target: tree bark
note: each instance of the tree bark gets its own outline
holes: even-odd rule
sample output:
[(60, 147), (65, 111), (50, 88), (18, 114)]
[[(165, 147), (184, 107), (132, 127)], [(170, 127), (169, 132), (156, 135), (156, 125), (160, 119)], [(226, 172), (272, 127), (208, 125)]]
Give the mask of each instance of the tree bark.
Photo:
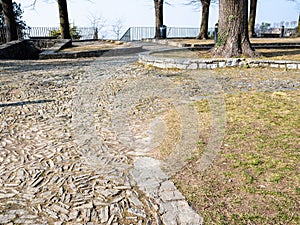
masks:
[(155, 14), (155, 21), (156, 25), (155, 34), (155, 38), (161, 38), (160, 28), (163, 24), (163, 8), (164, 0), (154, 0)]
[(60, 22), (61, 38), (64, 39), (71, 39), (70, 30), (68, 15), (67, 2), (67, 0), (57, 0), (58, 4), (59, 12)]
[(219, 7), (218, 39), (215, 47), (213, 50), (214, 55), (228, 58), (233, 57), (240, 57), (241, 55), (249, 57), (253, 57), (257, 56), (257, 55), (251, 45), (248, 34), (248, 0), (220, 0)]
[(2, 4), (4, 17), (4, 20), (6, 28), (6, 42), (12, 41), (14, 40), (18, 40), (17, 28), (14, 14), (12, 0), (2, 0)]
[(200, 32), (196, 38), (199, 39), (208, 39), (208, 29), (209, 13), (209, 9), (211, 1), (212, 0), (201, 0), (202, 10), (202, 15), (201, 19)]
[(298, 28), (297, 33), (300, 34), (300, 15), (299, 13), (298, 24)]
[(255, 37), (257, 36), (255, 32), (255, 24), (256, 16), (257, 4), (257, 0), (251, 0), (250, 3), (250, 8), (249, 25), (249, 37)]

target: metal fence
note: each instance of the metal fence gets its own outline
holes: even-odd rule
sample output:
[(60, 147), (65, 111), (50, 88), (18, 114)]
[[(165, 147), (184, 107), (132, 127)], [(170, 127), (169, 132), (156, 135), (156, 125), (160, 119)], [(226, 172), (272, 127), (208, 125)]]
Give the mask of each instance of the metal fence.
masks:
[[(25, 29), (21, 32), (19, 32), (19, 39), (41, 38), (54, 38), (52, 37), (51, 36), (51, 32), (58, 30), (59, 30), (59, 27), (33, 27)], [(76, 31), (79, 35), (81, 40), (93, 39), (95, 34), (95, 28), (91, 27), (76, 27)], [(6, 28), (0, 28), (0, 44), (6, 42)]]
[[(120, 39), (122, 41), (138, 41), (147, 38), (154, 38), (155, 34), (155, 27), (130, 27)], [(19, 32), (19, 39), (28, 39), (36, 37), (37, 38), (51, 38), (51, 31), (59, 30), (59, 27), (33, 27), (22, 31), (23, 32)], [(167, 27), (167, 38), (194, 38), (199, 34), (200, 30), (199, 28), (170, 27)], [(96, 28), (90, 27), (76, 27), (76, 31), (79, 35), (81, 40), (93, 39), (98, 36), (101, 37), (101, 33), (98, 35), (95, 34)], [(5, 43), (6, 37), (6, 29), (0, 26), (0, 44)], [(284, 36), (289, 36), (296, 32), (295, 29), (285, 29)], [(209, 28), (209, 36), (213, 36), (214, 32), (214, 28)], [(275, 29), (270, 29), (270, 34), (278, 30)], [(257, 30), (257, 34), (261, 34), (258, 32)]]
[[(33, 28), (28, 28), (25, 33), (26, 33), (26, 38), (41, 37), (51, 37), (51, 32), (61, 29), (58, 27), (31, 27)], [(76, 31), (79, 35), (81, 40), (92, 39), (94, 38), (95, 31), (95, 28), (91, 27), (76, 27)], [(72, 28), (71, 29), (72, 31)]]
[[(155, 27), (130, 27), (121, 38), (120, 40), (123, 41), (136, 41), (141, 40), (147, 38), (153, 38), (155, 35)], [(170, 38), (190, 38), (195, 37), (199, 34), (200, 30), (200, 28), (194, 28), (174, 27), (167, 27), (167, 37)], [(209, 35), (212, 35), (214, 31), (214, 28), (209, 28)]]

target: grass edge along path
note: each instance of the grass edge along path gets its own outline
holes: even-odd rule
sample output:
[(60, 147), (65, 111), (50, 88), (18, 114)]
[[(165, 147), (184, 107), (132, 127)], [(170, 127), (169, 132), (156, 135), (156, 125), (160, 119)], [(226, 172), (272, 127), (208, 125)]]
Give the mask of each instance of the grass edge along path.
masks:
[[(299, 214), (300, 190), (300, 169), (299, 165), (300, 157), (299, 151), (300, 121), (300, 91), (290, 91), (288, 92), (271, 92), (226, 94), (227, 120), (227, 127), (223, 145), (213, 165), (204, 172), (197, 171), (197, 161), (204, 150), (209, 134), (202, 133), (198, 152), (190, 160), (187, 166), (180, 171), (173, 179), (176, 185), (184, 194), (194, 209), (203, 216), (206, 224), (300, 224)], [(209, 118), (209, 109), (207, 101), (203, 100), (197, 103), (201, 119)], [(201, 130), (208, 132), (207, 128)]]

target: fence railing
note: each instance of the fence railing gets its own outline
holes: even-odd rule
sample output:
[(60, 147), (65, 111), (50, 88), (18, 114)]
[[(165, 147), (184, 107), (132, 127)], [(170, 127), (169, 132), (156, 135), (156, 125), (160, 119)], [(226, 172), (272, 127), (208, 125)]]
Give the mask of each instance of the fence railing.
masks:
[[(124, 41), (138, 41), (147, 38), (154, 38), (155, 34), (155, 27), (130, 27), (119, 40)], [(26, 29), (19, 33), (19, 39), (29, 39), (35, 37), (46, 38), (51, 36), (51, 31), (58, 30), (60, 29), (57, 27), (32, 27)], [(191, 38), (195, 37), (199, 34), (200, 28), (172, 27), (167, 27), (167, 38)], [(95, 35), (96, 28), (92, 27), (76, 27), (76, 31), (79, 35), (81, 40), (93, 39), (98, 36), (100, 37), (103, 36), (99, 31), (99, 35)], [(5, 43), (6, 37), (6, 31), (5, 27), (0, 28), (0, 44)], [(296, 32), (295, 29), (286, 28), (284, 35), (289, 36)], [(213, 36), (214, 32), (214, 28), (209, 28), (209, 36)], [(267, 31), (271, 33), (278, 31), (278, 29), (274, 28)], [(255, 31), (259, 34), (259, 31)]]
[[(26, 35), (26, 38), (39, 37), (50, 37), (52, 31), (58, 30), (61, 28), (57, 27), (31, 27), (33, 28), (29, 28), (25, 31)], [(76, 27), (76, 31), (80, 37), (80, 39), (84, 40), (89, 39), (93, 39), (95, 34), (95, 28), (91, 27)]]
[[(19, 32), (19, 39), (28, 39), (36, 37), (39, 38), (44, 38), (51, 37), (51, 32), (57, 30), (59, 30), (59, 27), (32, 27), (26, 29), (21, 32)], [(91, 27), (76, 27), (76, 31), (79, 35), (81, 40), (93, 39), (95, 34), (95, 28)], [(6, 28), (0, 28), (0, 43), (5, 43), (6, 39)]]
[[(123, 41), (136, 41), (141, 40), (147, 38), (153, 38), (155, 35), (155, 28), (153, 27), (130, 27), (121, 38), (120, 40)], [(200, 30), (199, 28), (194, 28), (174, 27), (167, 27), (167, 37), (170, 38), (180, 38), (191, 37), (189, 38), (195, 37), (199, 34)], [(212, 35), (214, 31), (214, 28), (209, 28), (209, 34)]]

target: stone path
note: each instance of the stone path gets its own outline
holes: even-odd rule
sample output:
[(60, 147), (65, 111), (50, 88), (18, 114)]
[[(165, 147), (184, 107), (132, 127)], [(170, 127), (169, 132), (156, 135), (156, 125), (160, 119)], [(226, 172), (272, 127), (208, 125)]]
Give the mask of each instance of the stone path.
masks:
[[(0, 224), (114, 224), (154, 224), (185, 224), (196, 225), (204, 223), (201, 216), (197, 215), (188, 204), (169, 178), (189, 155), (189, 149), (193, 149), (199, 135), (197, 124), (193, 124), (195, 113), (190, 107), (192, 101), (203, 97), (216, 96), (224, 92), (233, 92), (237, 89), (244, 91), (252, 91), (254, 87), (262, 91), (273, 91), (298, 90), (300, 86), (299, 80), (276, 79), (268, 78), (264, 81), (256, 81), (251, 77), (244, 76), (238, 81), (225, 75), (216, 81), (209, 76), (209, 71), (204, 72), (196, 79), (189, 78), (190, 72), (147, 69), (137, 64), (137, 55), (90, 59), (33, 61), (0, 61)], [(164, 117), (169, 110), (174, 108), (181, 117), (181, 139), (175, 149), (175, 154), (163, 163), (153, 156), (153, 152), (163, 141), (167, 129)], [(222, 97), (211, 100), (210, 104), (215, 114), (215, 124), (222, 124), (224, 112)], [(219, 139), (224, 131), (216, 125), (214, 131)], [(214, 141), (211, 148), (217, 148), (218, 140), (211, 137)], [(157, 48), (149, 44), (148, 49)]]
[[(130, 64), (137, 60), (136, 56), (92, 60), (85, 59), (73, 60), (33, 61), (0, 61), (0, 67), (0, 171), (0, 224), (148, 224), (201, 224), (203, 219), (191, 209), (165, 173), (160, 169), (158, 161), (148, 157), (133, 157), (134, 149), (119, 138), (120, 132), (111, 121), (117, 111), (113, 108), (116, 96), (126, 82), (132, 82), (138, 77), (145, 74), (141, 66)], [(121, 78), (114, 82), (115, 77)]]

